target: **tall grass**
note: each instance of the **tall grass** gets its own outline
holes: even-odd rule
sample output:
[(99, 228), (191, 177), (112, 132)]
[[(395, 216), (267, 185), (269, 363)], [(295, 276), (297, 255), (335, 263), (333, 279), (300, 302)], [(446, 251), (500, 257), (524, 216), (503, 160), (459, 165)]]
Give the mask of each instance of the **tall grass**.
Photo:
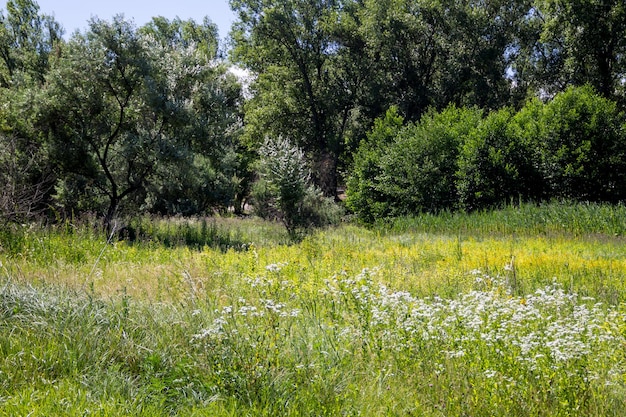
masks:
[(140, 243), (149, 243), (171, 247), (184, 246), (196, 249), (201, 249), (205, 247), (217, 248), (223, 251), (231, 249), (238, 250), (245, 250), (250, 243), (255, 241), (257, 245), (265, 245), (270, 246), (278, 244), (285, 244), (289, 242), (288, 234), (278, 225), (256, 219), (248, 219), (242, 222), (235, 218), (215, 218), (211, 219), (203, 218), (159, 218), (143, 217), (131, 221), (128, 227), (134, 235), (133, 241)]
[(500, 212), (403, 219), (371, 230), (349, 225), (314, 233), (298, 243), (289, 243), (279, 227), (254, 220), (140, 219), (136, 241), (109, 241), (91, 227), (66, 225), (53, 228), (23, 227), (3, 232), (0, 254), (0, 415), (173, 415), (206, 416), (273, 415), (326, 415), (619, 416), (626, 407), (626, 303), (626, 249), (619, 232), (621, 207), (555, 205), (543, 207), (508, 208)]
[(421, 298), (374, 283), (372, 270), (353, 276), (339, 275), (328, 280), (316, 290), (304, 290), (281, 275), (281, 265), (267, 265), (266, 273), (240, 281), (238, 291), (218, 299), (176, 305), (141, 302), (125, 297), (107, 301), (91, 299), (88, 295), (50, 287), (36, 289), (3, 282), (1, 309), (0, 414), (5, 415), (231, 415), (581, 415), (619, 415), (626, 405), (623, 394), (626, 359), (619, 346), (626, 343), (626, 312), (620, 308), (607, 308), (552, 285), (521, 297), (510, 297), (505, 283), (484, 275), (475, 275), (476, 290), (454, 298)]
[(595, 203), (584, 203), (552, 202), (554, 203), (538, 205), (526, 203), (507, 206), (500, 210), (485, 210), (471, 213), (457, 212), (443, 212), (436, 215), (425, 214), (414, 217), (399, 218), (378, 223), (378, 228), (393, 233), (411, 232), (444, 233), (495, 234), (502, 235), (523, 234), (521, 235), (570, 234), (576, 236), (591, 234), (602, 234), (610, 236), (623, 236), (626, 232), (626, 206)]

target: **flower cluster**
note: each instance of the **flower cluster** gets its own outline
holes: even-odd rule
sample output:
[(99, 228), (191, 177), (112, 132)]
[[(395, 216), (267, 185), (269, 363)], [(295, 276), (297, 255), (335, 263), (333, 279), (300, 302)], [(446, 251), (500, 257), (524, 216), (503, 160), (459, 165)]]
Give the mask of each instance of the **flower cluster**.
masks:
[[(580, 363), (594, 362), (603, 364), (604, 378), (622, 374), (626, 367), (623, 359), (614, 357), (614, 346), (626, 343), (620, 329), (626, 322), (626, 315), (621, 311), (566, 291), (555, 282), (524, 297), (511, 295), (506, 286), (506, 280), (474, 271), (476, 289), (449, 299), (436, 296), (417, 297), (406, 291), (394, 291), (373, 279), (377, 269), (366, 269), (352, 278), (344, 273), (325, 281), (325, 287), (316, 294), (294, 291), (294, 283), (280, 278), (281, 263), (267, 266), (265, 275), (244, 281), (250, 286), (251, 294), (249, 299), (240, 298), (235, 302), (216, 311), (213, 324), (195, 336), (194, 340), (207, 339), (218, 340), (238, 334), (257, 343), (263, 337), (275, 344), (276, 338), (267, 335), (279, 333), (279, 338), (288, 337), (290, 325), (304, 326), (313, 321), (317, 330), (328, 333), (323, 337), (345, 346), (360, 346), (405, 357), (431, 357), (442, 363), (460, 358), (464, 361), (479, 360), (485, 378), (492, 378), (497, 372), (505, 373), (507, 364), (514, 364), (532, 374), (552, 373), (556, 371), (576, 372)], [(600, 378), (592, 366), (585, 370), (585, 378)], [(315, 297), (315, 310), (311, 309), (311, 297)], [(241, 333), (257, 334), (256, 338)]]
[(336, 297), (357, 312), (359, 318), (352, 323), (353, 337), (378, 339), (379, 345), (389, 349), (417, 351), (427, 346), (436, 347), (450, 358), (463, 357), (470, 351), (482, 350), (482, 355), (489, 352), (525, 364), (531, 372), (548, 366), (553, 369), (563, 368), (590, 355), (609, 354), (614, 346), (625, 343), (618, 326), (626, 320), (625, 314), (566, 291), (555, 282), (525, 297), (517, 297), (509, 294), (502, 279), (478, 273), (476, 283), (486, 289), (470, 291), (451, 300), (438, 297), (418, 298), (404, 291), (392, 291), (383, 284), (374, 285), (368, 269), (355, 279), (338, 278), (328, 281), (326, 293)]

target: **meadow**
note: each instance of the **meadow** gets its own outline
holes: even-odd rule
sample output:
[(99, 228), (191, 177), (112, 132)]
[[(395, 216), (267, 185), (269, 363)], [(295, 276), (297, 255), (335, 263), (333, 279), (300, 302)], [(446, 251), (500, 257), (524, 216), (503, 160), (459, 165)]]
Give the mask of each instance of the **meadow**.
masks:
[(253, 218), (175, 219), (142, 218), (133, 224), (137, 240), (107, 240), (89, 221), (44, 225), (6, 226), (0, 233), (0, 416), (168, 416), (623, 416), (626, 402), (626, 206), (554, 203), (541, 206), (527, 205), (468, 214), (446, 213), (391, 220), (367, 228), (347, 221), (338, 227), (315, 231), (294, 243), (280, 226)]

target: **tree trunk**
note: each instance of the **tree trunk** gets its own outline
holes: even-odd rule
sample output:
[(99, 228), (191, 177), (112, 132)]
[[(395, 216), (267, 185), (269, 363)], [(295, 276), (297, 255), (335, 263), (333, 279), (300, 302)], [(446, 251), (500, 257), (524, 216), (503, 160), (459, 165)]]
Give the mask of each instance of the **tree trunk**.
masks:
[(315, 183), (322, 191), (325, 196), (336, 200), (337, 196), (338, 176), (337, 172), (338, 156), (329, 151), (325, 150), (320, 152), (315, 156), (313, 177)]
[(107, 238), (110, 239), (112, 235), (116, 232), (114, 222), (115, 217), (118, 209), (119, 203), (119, 198), (116, 196), (111, 196), (108, 209), (103, 221), (104, 230), (105, 230)]

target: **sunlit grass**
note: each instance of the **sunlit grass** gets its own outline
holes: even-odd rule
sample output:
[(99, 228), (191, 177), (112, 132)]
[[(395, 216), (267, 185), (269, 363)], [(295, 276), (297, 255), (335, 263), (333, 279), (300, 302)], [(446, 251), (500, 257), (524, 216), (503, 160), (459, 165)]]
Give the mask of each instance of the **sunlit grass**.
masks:
[[(89, 226), (13, 229), (18, 241), (0, 241), (0, 415), (382, 415), (520, 415), (620, 415), (626, 405), (626, 298), (626, 246), (619, 232), (618, 208), (555, 206), (495, 212), (492, 219), (485, 213), (426, 219), (398, 219), (396, 224), (367, 229), (348, 224), (312, 234), (298, 243), (289, 243), (279, 226), (252, 219), (182, 220), (144, 219), (141, 238), (135, 241), (109, 241)], [(497, 224), (504, 217), (517, 219), (506, 225)]]

